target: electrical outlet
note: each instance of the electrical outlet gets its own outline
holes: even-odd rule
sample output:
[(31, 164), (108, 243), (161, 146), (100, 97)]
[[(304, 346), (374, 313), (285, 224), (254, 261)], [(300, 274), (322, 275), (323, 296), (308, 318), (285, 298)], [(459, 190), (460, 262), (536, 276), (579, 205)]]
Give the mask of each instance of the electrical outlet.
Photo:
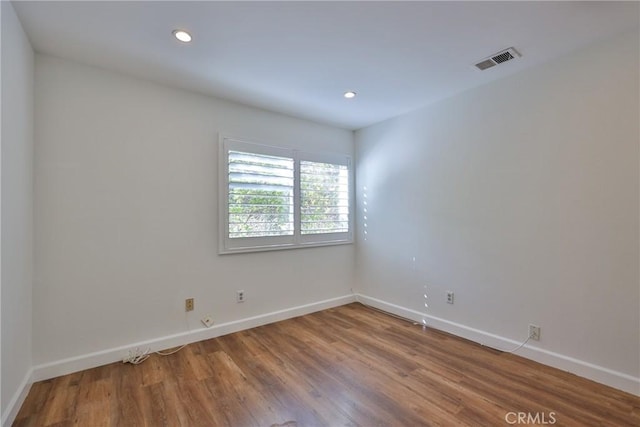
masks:
[(450, 304), (454, 304), (454, 292), (451, 291), (447, 291), (446, 295), (447, 297), (447, 303)]
[(194, 298), (189, 298), (185, 300), (185, 311), (188, 312), (193, 311), (194, 309)]
[(207, 315), (201, 319), (201, 322), (208, 328), (210, 328), (214, 323), (213, 319), (211, 315)]
[(539, 341), (540, 339), (540, 327), (532, 324), (529, 324), (529, 338), (533, 340)]
[(236, 300), (238, 304), (245, 301), (245, 291), (243, 290), (237, 290)]

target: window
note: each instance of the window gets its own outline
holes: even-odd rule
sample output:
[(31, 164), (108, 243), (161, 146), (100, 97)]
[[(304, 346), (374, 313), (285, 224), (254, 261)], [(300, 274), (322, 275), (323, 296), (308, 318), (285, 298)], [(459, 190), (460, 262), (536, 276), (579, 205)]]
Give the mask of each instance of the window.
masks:
[(349, 232), (349, 187), (348, 166), (344, 165), (306, 161), (300, 161), (300, 190), (301, 220), (301, 234), (305, 235), (329, 233)]
[(229, 238), (293, 235), (294, 227), (293, 191), (294, 187), (293, 159), (236, 151), (228, 151), (228, 158), (228, 227)]
[(348, 243), (352, 243), (351, 186), (351, 159), (345, 155), (311, 153), (257, 144), (226, 137), (220, 137), (220, 253), (244, 252)]

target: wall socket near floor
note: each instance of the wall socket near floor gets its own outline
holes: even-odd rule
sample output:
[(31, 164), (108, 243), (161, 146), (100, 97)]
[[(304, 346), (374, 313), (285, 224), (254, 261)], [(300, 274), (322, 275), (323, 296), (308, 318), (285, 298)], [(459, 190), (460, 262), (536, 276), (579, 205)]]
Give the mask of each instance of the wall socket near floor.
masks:
[(211, 315), (207, 315), (201, 319), (201, 322), (208, 328), (210, 328), (214, 323), (213, 319)]
[(447, 299), (447, 303), (450, 304), (454, 304), (454, 292), (450, 291), (447, 291), (446, 295)]
[(540, 327), (532, 324), (529, 324), (529, 338), (533, 340), (539, 341), (540, 339)]
[(237, 303), (240, 303), (245, 302), (245, 291), (243, 290), (237, 290), (236, 295), (236, 299)]
[(185, 311), (188, 312), (193, 311), (194, 309), (194, 298), (187, 298), (185, 301)]

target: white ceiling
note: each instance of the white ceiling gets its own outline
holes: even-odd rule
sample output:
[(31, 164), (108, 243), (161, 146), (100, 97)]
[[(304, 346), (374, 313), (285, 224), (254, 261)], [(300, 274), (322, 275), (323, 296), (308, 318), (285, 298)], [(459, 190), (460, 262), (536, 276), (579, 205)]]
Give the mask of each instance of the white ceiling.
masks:
[[(357, 129), (561, 56), (572, 50), (639, 26), (639, 5), (635, 2), (230, 2), (150, 2), (98, 2), (14, 1), (14, 6), (35, 50), (142, 77), (158, 82), (348, 129)], [(472, 64), (502, 49), (513, 46), (523, 54), (523, 58), (480, 72)], [(171, 32), (178, 27), (192, 32), (194, 40), (188, 46), (173, 39)], [(341, 95), (350, 88), (359, 94), (354, 100), (345, 100)]]

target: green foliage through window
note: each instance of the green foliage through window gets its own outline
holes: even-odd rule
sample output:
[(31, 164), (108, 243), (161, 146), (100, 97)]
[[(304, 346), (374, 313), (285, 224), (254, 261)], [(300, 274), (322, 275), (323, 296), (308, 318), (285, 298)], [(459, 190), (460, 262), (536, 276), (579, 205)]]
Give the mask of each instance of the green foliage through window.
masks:
[(229, 234), (231, 238), (244, 237), (293, 235), (293, 206), (292, 195), (285, 192), (272, 191), (256, 189), (236, 189), (229, 193)]

